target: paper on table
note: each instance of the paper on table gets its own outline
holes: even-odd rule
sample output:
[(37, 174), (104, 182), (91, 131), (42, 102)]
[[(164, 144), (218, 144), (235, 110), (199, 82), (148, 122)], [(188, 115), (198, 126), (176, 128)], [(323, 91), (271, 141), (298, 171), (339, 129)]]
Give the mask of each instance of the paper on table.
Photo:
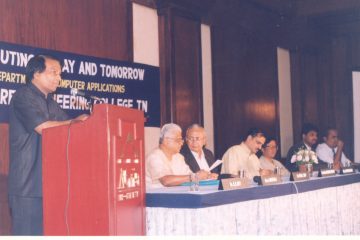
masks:
[(222, 164), (223, 161), (221, 160), (216, 160), (212, 165), (209, 170), (210, 172), (212, 170), (221, 164)]

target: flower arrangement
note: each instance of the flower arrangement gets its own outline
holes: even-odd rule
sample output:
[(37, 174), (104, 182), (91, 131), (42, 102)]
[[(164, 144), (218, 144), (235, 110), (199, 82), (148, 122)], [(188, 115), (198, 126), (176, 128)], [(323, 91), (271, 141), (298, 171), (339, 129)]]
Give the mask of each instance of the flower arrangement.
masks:
[(310, 164), (318, 163), (318, 159), (314, 151), (300, 148), (299, 150), (294, 153), (291, 159), (291, 163), (297, 163), (297, 165)]

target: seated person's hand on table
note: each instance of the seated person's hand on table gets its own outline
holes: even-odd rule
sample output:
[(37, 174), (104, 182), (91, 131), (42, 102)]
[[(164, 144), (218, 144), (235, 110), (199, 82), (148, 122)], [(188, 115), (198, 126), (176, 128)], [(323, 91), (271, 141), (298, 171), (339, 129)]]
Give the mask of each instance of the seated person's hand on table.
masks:
[(268, 169), (260, 169), (260, 175), (263, 176), (269, 176), (269, 175), (273, 174), (273, 171)]
[(218, 179), (218, 174), (216, 173), (209, 173), (208, 175), (208, 179), (214, 180)]
[(201, 180), (205, 180), (209, 178), (209, 174), (211, 174), (207, 171), (203, 170), (200, 170), (196, 173), (200, 181)]
[(339, 161), (335, 162), (333, 164), (333, 169), (336, 170), (340, 170), (341, 166), (341, 162)]

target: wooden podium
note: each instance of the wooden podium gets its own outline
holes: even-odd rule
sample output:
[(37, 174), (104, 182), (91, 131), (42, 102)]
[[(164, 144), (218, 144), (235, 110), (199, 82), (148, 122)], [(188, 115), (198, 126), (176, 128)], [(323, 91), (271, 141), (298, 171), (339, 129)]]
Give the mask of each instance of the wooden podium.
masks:
[(106, 104), (94, 105), (94, 110), (91, 116), (83, 122), (75, 122), (69, 125), (45, 129), (42, 136), (43, 156), (43, 195), (44, 217), (44, 235), (145, 235), (145, 178), (144, 149), (144, 116), (142, 111)]

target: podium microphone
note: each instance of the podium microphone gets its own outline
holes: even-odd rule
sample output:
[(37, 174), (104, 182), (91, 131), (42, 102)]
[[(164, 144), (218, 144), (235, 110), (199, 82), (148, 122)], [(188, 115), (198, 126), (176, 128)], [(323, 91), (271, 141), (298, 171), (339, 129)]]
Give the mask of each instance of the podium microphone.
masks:
[(91, 95), (90, 95), (83, 91), (79, 90), (75, 88), (71, 88), (70, 92), (72, 96), (80, 96), (84, 97), (88, 99), (91, 99), (96, 100), (102, 102), (103, 100), (98, 97)]

